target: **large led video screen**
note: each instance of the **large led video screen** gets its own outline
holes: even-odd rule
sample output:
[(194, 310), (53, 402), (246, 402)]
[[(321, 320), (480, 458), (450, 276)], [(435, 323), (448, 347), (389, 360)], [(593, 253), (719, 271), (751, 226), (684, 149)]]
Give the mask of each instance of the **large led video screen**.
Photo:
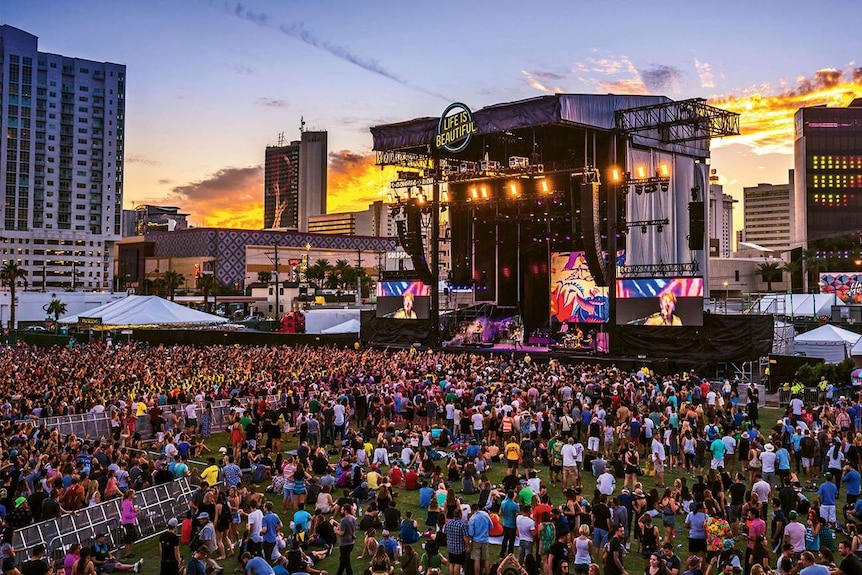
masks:
[(550, 299), (551, 313), (559, 322), (594, 323), (606, 323), (609, 319), (609, 306), (608, 287), (597, 286), (582, 251), (571, 252), (551, 252), (551, 288)]
[(376, 295), (379, 297), (396, 296), (402, 296), (406, 293), (410, 293), (416, 296), (431, 296), (431, 286), (420, 281), (407, 281), (382, 281), (377, 283)]
[(616, 323), (620, 325), (673, 326), (703, 326), (703, 297), (704, 289), (702, 277), (681, 277), (679, 278), (642, 278), (618, 279), (616, 283)]
[(819, 274), (819, 278), (820, 292), (826, 294), (835, 294), (842, 302), (855, 304), (862, 303), (862, 274), (856, 273), (840, 273), (828, 272)]
[(376, 317), (380, 318), (403, 319), (407, 320), (422, 319), (429, 319), (430, 315), (430, 302), (431, 298), (428, 296), (415, 296), (410, 292), (406, 292), (401, 296), (381, 296), (377, 298)]

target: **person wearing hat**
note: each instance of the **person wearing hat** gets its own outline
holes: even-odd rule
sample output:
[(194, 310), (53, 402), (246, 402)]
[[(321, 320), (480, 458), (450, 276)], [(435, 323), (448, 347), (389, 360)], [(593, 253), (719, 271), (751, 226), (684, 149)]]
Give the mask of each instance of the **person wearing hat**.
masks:
[(806, 531), (805, 526), (798, 522), (798, 514), (795, 510), (789, 512), (788, 517), (790, 522), (786, 525), (784, 535), (784, 540), (792, 546), (794, 555), (794, 560), (798, 560), (798, 556), (805, 550), (805, 539)]
[(138, 560), (135, 564), (127, 564), (119, 562), (116, 558), (114, 554), (110, 552), (110, 546), (107, 540), (107, 532), (97, 533), (92, 544), (92, 559), (97, 571), (108, 573), (116, 571), (133, 571), (138, 574), (143, 563), (143, 559)]
[(20, 496), (14, 500), (13, 509), (7, 513), (6, 520), (7, 527), (14, 530), (17, 530), (32, 524), (33, 522), (33, 517), (28, 505), (26, 497)]
[(180, 539), (176, 532), (178, 519), (171, 517), (167, 524), (167, 530), (160, 536), (159, 541), (160, 558), (161, 558), (159, 575), (178, 575), (181, 558), (180, 553)]
[(216, 538), (216, 533), (214, 524), (208, 512), (202, 512), (198, 514), (197, 519), (201, 527), (197, 537), (202, 545), (206, 546), (208, 553), (206, 562), (212, 569), (219, 570), (223, 568), (209, 555), (218, 548)]
[(202, 545), (195, 549), (185, 566), (185, 575), (206, 575), (206, 566), (205, 564), (207, 560), (209, 552), (205, 545)]
[(776, 461), (775, 447), (772, 443), (768, 443), (764, 446), (764, 450), (760, 455), (762, 477), (769, 485), (773, 485), (775, 481)]
[(394, 562), (398, 560), (400, 555), (400, 549), (397, 540), (393, 539), (389, 530), (384, 528), (381, 533), (382, 537), (380, 544), (384, 549), (390, 560)]

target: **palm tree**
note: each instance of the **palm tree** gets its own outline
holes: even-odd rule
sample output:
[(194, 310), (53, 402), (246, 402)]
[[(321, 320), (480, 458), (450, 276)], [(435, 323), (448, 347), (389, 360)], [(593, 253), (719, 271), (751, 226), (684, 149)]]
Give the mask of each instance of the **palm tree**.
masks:
[(26, 271), (18, 266), (17, 262), (11, 261), (7, 261), (0, 269), (0, 284), (9, 287), (11, 299), (9, 329), (14, 331), (16, 324), (16, 300), (17, 282), (20, 278), (26, 281)]
[(763, 279), (767, 284), (767, 291), (772, 293), (772, 281), (780, 281), (782, 277), (782, 272), (780, 264), (775, 262), (765, 262), (757, 265), (757, 271), (761, 274)]
[(333, 267), (333, 269), (337, 278), (338, 287), (345, 289), (352, 267), (346, 259), (338, 259)]
[(198, 290), (200, 290), (204, 298), (204, 308), (207, 313), (211, 313), (211, 308), (209, 300), (209, 295), (219, 290), (220, 284), (214, 275), (210, 274), (203, 274), (198, 280)]
[(49, 314), (54, 316), (54, 328), (55, 334), (59, 329), (59, 317), (67, 312), (67, 304), (55, 298), (54, 298), (42, 308)]
[(165, 272), (165, 273), (161, 279), (164, 286), (168, 293), (170, 301), (174, 302), (175, 294), (175, 290), (186, 281), (184, 275), (172, 270)]
[(310, 283), (314, 284), (316, 288), (319, 287), (327, 276), (332, 267), (327, 259), (322, 258), (318, 260), (306, 270), (306, 276)]
[(260, 271), (257, 275), (257, 281), (264, 284), (269, 285), (272, 280), (272, 271)]

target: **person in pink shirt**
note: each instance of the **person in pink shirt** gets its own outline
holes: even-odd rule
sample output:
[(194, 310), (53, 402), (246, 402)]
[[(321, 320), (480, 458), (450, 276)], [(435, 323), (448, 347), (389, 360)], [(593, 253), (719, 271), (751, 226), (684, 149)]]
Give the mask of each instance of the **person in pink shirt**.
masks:
[(124, 549), (125, 553), (122, 559), (127, 559), (133, 556), (133, 545), (137, 538), (137, 531), (136, 526), (137, 516), (140, 510), (134, 503), (134, 499), (135, 493), (134, 489), (127, 489), (123, 496), (123, 500), (121, 506), (121, 521), (124, 531), (124, 541), (125, 545)]
[(70, 547), (64, 559), (63, 567), (65, 575), (72, 575), (73, 565), (80, 559), (81, 549), (81, 545), (78, 543), (73, 543)]
[(749, 524), (747, 538), (747, 544), (745, 557), (744, 570), (747, 575), (750, 570), (754, 551), (758, 536), (766, 537), (766, 523), (760, 516), (759, 510), (753, 508), (749, 510)]

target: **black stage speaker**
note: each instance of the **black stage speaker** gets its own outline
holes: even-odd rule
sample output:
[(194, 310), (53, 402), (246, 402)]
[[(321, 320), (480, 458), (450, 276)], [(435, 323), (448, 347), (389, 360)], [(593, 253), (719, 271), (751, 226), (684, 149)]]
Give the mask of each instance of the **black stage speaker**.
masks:
[(704, 250), (704, 245), (705, 223), (704, 202), (689, 202), (689, 250)]
[(594, 278), (597, 285), (608, 286), (609, 275), (602, 252), (600, 214), (599, 184), (594, 182), (580, 184), (581, 226), (584, 238), (583, 247), (588, 267)]
[(404, 250), (411, 258), (417, 277), (425, 283), (430, 284), (432, 280), (430, 269), (428, 265), (423, 246), (421, 230), (421, 209), (414, 204), (405, 205), (406, 219), (396, 221), (396, 225), (399, 242)]

